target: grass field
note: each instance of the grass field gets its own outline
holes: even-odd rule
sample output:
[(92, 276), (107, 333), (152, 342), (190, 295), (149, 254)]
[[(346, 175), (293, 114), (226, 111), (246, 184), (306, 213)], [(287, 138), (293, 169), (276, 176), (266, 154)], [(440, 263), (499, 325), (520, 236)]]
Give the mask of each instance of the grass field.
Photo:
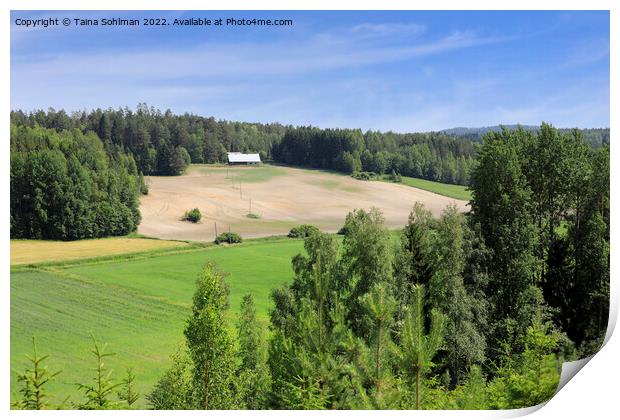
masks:
[(151, 239), (141, 238), (116, 237), (66, 242), (62, 241), (20, 240), (10, 240), (10, 257), (11, 265), (39, 263), (61, 259), (67, 260), (123, 254), (133, 252), (139, 252), (188, 246), (186, 242)]
[(221, 173), (224, 168), (231, 183), (249, 183), (266, 182), (277, 176), (288, 175), (285, 169), (275, 166), (268, 165), (246, 166), (209, 165), (191, 165), (199, 170), (198, 171), (204, 174), (212, 174)]
[[(11, 394), (16, 391), (16, 372), (25, 366), (24, 353), (30, 353), (32, 335), (36, 336), (40, 353), (50, 354), (47, 364), (50, 369), (64, 371), (48, 389), (58, 402), (68, 396), (75, 400), (81, 399), (74, 383), (88, 380), (92, 374), (92, 358), (88, 351), (91, 345), (89, 333), (109, 344), (107, 349), (117, 354), (108, 362), (118, 378), (127, 367), (133, 367), (137, 377), (137, 388), (144, 396), (167, 367), (168, 357), (182, 341), (184, 322), (188, 315), (196, 277), (203, 265), (208, 261), (214, 261), (220, 270), (230, 274), (227, 278), (231, 291), (231, 312), (237, 312), (244, 293), (253, 293), (260, 316), (266, 321), (269, 307), (269, 294), (272, 289), (292, 280), (291, 258), (304, 249), (302, 240), (278, 239), (250, 242), (230, 247), (213, 247), (125, 261), (108, 261), (57, 267), (49, 266), (36, 271), (12, 272), (11, 278)], [(143, 397), (139, 404), (146, 406)]]
[(416, 178), (402, 176), (402, 183), (406, 185), (428, 191), (452, 198), (469, 201), (471, 198), (471, 192), (467, 190), (467, 187), (459, 185), (448, 184)]

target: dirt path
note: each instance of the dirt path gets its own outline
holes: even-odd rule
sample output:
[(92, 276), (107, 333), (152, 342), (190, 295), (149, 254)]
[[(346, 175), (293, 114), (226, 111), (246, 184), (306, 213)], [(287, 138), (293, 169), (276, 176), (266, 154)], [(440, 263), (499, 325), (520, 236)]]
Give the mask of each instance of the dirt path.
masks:
[[(404, 185), (375, 181), (360, 181), (347, 176), (318, 171), (272, 166), (250, 167), (220, 167), (193, 165), (185, 176), (171, 177), (148, 177), (149, 194), (141, 199), (142, 222), (137, 232), (145, 235), (166, 239), (209, 241), (214, 240), (216, 227), (219, 234), (230, 229), (245, 237), (257, 237), (288, 233), (291, 227), (303, 223), (311, 223), (327, 231), (336, 231), (342, 226), (346, 214), (357, 208), (369, 209), (374, 206), (382, 210), (389, 227), (401, 227), (405, 225), (410, 211), (415, 202), (420, 201), (437, 216), (449, 203), (454, 203), (464, 211), (467, 207), (466, 202), (446, 197)], [(194, 224), (180, 220), (185, 211), (195, 207), (199, 208), (204, 216), (200, 224)], [(248, 218), (251, 198), (252, 213), (259, 215), (259, 219)]]

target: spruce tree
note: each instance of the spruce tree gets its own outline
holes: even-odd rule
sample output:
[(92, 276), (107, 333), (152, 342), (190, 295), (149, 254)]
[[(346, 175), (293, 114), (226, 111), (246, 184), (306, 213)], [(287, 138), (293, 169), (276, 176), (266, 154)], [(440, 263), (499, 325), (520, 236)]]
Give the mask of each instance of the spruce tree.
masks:
[(78, 404), (77, 409), (93, 410), (110, 409), (117, 408), (117, 404), (111, 398), (115, 389), (123, 384), (121, 383), (115, 383), (111, 378), (113, 371), (106, 366), (105, 361), (108, 358), (115, 355), (115, 353), (105, 353), (107, 343), (102, 344), (98, 343), (94, 336), (90, 335), (93, 342), (93, 347), (90, 351), (95, 357), (96, 363), (96, 367), (93, 369), (95, 373), (91, 383), (86, 384), (82, 383), (78, 384), (78, 388), (84, 392), (86, 399), (83, 403)]
[(38, 356), (35, 337), (32, 337), (32, 341), (33, 351), (32, 355), (25, 355), (32, 366), (27, 368), (17, 378), (18, 383), (22, 383), (20, 389), (21, 399), (13, 403), (13, 407), (29, 410), (40, 410), (49, 408), (49, 396), (45, 389), (46, 385), (58, 375), (62, 372), (60, 371), (52, 373), (48, 369), (43, 363), (50, 355)]

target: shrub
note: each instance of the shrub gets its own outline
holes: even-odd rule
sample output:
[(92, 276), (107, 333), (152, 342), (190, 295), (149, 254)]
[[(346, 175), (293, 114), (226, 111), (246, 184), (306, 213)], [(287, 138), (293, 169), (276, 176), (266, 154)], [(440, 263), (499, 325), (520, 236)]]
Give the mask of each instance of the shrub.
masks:
[(189, 221), (193, 223), (198, 223), (201, 219), (201, 213), (199, 209), (195, 208), (193, 209), (185, 212), (184, 217), (183, 215), (183, 220)]
[(149, 189), (149, 188), (141, 171), (138, 176), (138, 186), (139, 190), (142, 195), (148, 195)]
[(232, 244), (235, 243), (241, 243), (242, 239), (240, 235), (236, 233), (232, 232), (226, 232), (217, 236), (214, 242), (217, 244), (226, 243)]
[(345, 225), (338, 230), (337, 234), (340, 235), (347, 235), (348, 231), (348, 229), (346, 225)]
[(394, 170), (392, 170), (391, 174), (388, 176), (388, 180), (395, 183), (400, 183), (402, 182), (402, 178), (401, 175)]
[(353, 172), (351, 176), (356, 179), (361, 180), (374, 180), (378, 178), (378, 174), (374, 172), (366, 171), (361, 171), (357, 172)]
[(305, 238), (319, 232), (319, 229), (315, 226), (307, 224), (302, 224), (291, 229), (288, 234), (288, 237), (293, 238)]

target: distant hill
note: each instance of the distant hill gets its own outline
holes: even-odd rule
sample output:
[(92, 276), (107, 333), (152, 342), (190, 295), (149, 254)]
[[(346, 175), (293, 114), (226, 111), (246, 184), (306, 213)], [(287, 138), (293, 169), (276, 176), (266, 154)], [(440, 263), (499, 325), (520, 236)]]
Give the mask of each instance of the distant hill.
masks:
[[(519, 126), (525, 130), (530, 131), (536, 131), (541, 127), (532, 125), (507, 124), (502, 126), (472, 127), (458, 127), (441, 130), (440, 132), (453, 136), (466, 139), (473, 141), (480, 141), (484, 135), (489, 132), (500, 132), (503, 126), (511, 130), (517, 129)], [(580, 129), (585, 139), (595, 147), (600, 147), (609, 143), (610, 139), (610, 132), (609, 128), (589, 128), (587, 129)], [(559, 132), (567, 132), (572, 131), (572, 128), (559, 128)]]

